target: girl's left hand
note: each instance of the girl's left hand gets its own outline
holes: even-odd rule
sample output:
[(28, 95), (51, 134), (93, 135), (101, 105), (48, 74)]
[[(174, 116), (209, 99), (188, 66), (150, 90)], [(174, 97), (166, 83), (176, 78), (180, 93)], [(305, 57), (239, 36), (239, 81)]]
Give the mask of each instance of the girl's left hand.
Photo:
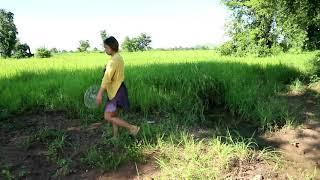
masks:
[(96, 102), (99, 107), (102, 103), (102, 95), (99, 93), (96, 98)]

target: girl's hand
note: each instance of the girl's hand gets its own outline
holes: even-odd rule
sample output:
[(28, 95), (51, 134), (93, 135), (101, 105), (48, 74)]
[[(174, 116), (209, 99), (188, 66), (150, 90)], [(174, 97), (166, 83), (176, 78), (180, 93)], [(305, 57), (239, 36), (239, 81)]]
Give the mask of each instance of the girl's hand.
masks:
[(102, 95), (99, 93), (96, 98), (96, 104), (99, 106), (101, 106), (102, 102)]
[(102, 103), (102, 101), (104, 90), (103, 88), (100, 88), (96, 98), (96, 102), (99, 107)]

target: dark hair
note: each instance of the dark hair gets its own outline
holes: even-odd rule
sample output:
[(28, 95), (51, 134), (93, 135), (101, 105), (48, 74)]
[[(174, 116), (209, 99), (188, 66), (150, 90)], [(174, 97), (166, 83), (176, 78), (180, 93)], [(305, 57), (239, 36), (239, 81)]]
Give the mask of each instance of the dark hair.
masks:
[(109, 46), (113, 51), (118, 52), (119, 48), (119, 44), (117, 40), (112, 36), (109, 37), (104, 40), (104, 44)]

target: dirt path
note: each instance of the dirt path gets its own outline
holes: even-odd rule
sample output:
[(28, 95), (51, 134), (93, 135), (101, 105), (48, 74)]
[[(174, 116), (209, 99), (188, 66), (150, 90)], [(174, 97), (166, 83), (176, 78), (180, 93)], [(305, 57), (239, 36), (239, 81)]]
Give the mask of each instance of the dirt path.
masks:
[(286, 173), (294, 177), (302, 177), (306, 174), (313, 174), (315, 179), (320, 179), (320, 83), (305, 87), (303, 91), (299, 92), (292, 92), (282, 95), (287, 101), (290, 108), (290, 112), (295, 115), (297, 121), (299, 122), (297, 127), (285, 128), (277, 132), (266, 134), (262, 137), (285, 156)]
[[(65, 179), (124, 179), (149, 178), (157, 176), (158, 169), (152, 158), (145, 163), (137, 163), (131, 162), (121, 166), (118, 170), (103, 172), (92, 169), (81, 162), (81, 156), (90, 146), (95, 145), (103, 133), (101, 127), (101, 123), (95, 123), (85, 127), (80, 125), (81, 121), (76, 119), (72, 120), (66, 118), (63, 112), (43, 112), (35, 114), (28, 114), (11, 118), (7, 120), (9, 122), (3, 123), (0, 127), (0, 172), (8, 177), (14, 177), (14, 179)], [(44, 128), (49, 131), (42, 131), (48, 133), (45, 138), (49, 141), (53, 133), (64, 132), (69, 141), (79, 145), (76, 151), (73, 146), (67, 146), (63, 149), (62, 156), (66, 159), (72, 160), (67, 169), (60, 167), (58, 163), (49, 158), (49, 149), (42, 143), (35, 143), (28, 145), (28, 140)]]

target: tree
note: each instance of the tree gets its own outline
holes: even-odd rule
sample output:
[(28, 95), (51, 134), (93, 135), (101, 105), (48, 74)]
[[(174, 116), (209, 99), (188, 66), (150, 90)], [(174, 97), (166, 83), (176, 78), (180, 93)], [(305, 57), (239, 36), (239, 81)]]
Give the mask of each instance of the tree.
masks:
[(148, 34), (142, 33), (141, 32), (140, 36), (138, 36), (136, 41), (138, 48), (138, 50), (142, 51), (149, 50), (151, 49), (150, 44), (152, 42), (151, 40), (151, 36), (146, 35)]
[(17, 59), (30, 57), (34, 56), (31, 52), (30, 48), (26, 43), (22, 44), (20, 44), (19, 41), (16, 45), (14, 52), (14, 58), (19, 58)]
[(127, 36), (126, 38), (125, 36), (124, 42), (122, 44), (122, 48), (130, 52), (141, 51), (149, 50), (151, 49), (150, 44), (152, 42), (151, 40), (151, 36), (146, 35), (145, 33), (142, 33), (138, 36), (133, 38), (132, 39)]
[[(238, 55), (255, 54), (259, 56), (263, 56), (271, 54), (279, 49), (285, 51), (291, 48), (300, 50), (305, 49), (311, 50), (316, 49), (320, 49), (320, 15), (320, 1), (316, 0), (221, 0), (232, 12), (231, 20), (227, 27), (227, 32), (232, 39), (231, 41), (227, 42), (228, 45), (223, 46), (224, 52), (231, 52)], [(232, 47), (235, 49), (225, 51), (227, 47)]]
[(17, 29), (14, 23), (14, 14), (10, 12), (5, 11), (4, 9), (0, 9), (0, 55), (4, 57), (11, 57), (13, 51), (17, 42), (17, 40), (16, 35), (18, 34)]
[(90, 44), (88, 40), (81, 40), (79, 41), (80, 45), (78, 49), (80, 52), (84, 52), (87, 51), (87, 50), (90, 46)]
[(289, 48), (293, 47), (297, 49), (297, 48), (309, 50), (313, 50), (320, 49), (320, 0), (281, 0), (278, 2), (278, 18), (277, 16), (278, 23), (282, 29), (282, 34), (284, 37)]
[(102, 40), (103, 41), (110, 36), (106, 33), (106, 30), (102, 30), (101, 32), (100, 30), (100, 36)]
[(50, 51), (52, 53), (59, 53), (59, 50), (56, 48), (51, 48)]
[(127, 51), (131, 52), (136, 51), (135, 46), (135, 42), (132, 40), (127, 36), (126, 36), (122, 44), (122, 48)]

